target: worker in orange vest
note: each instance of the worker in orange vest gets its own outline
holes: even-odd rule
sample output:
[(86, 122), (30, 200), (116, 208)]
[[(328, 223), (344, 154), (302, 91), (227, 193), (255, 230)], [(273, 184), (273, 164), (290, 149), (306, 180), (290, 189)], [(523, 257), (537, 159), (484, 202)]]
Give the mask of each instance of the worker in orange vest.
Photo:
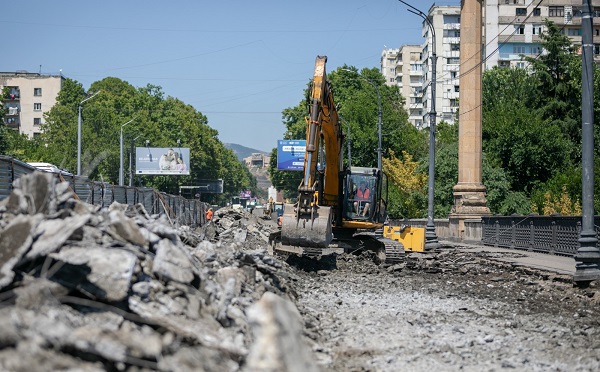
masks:
[(208, 221), (212, 220), (213, 215), (213, 211), (210, 207), (206, 213), (206, 220)]

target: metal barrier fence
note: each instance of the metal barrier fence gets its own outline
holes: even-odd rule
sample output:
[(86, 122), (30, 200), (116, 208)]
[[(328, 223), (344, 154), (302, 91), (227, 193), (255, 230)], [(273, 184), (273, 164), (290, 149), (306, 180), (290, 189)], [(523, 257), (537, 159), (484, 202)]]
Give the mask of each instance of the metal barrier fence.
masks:
[[(545, 216), (531, 215), (529, 216), (495, 216), (482, 218), (482, 243), (488, 246), (544, 252), (552, 254), (574, 256), (579, 248), (579, 237), (581, 229), (581, 216), (565, 216), (557, 215)], [(595, 228), (597, 238), (599, 233), (600, 216), (595, 216)]]
[[(160, 192), (150, 188), (121, 186), (90, 180), (86, 177), (53, 173), (59, 180), (68, 182), (71, 188), (81, 201), (102, 207), (107, 207), (114, 202), (132, 205), (139, 203), (143, 205), (147, 212), (151, 214), (164, 214), (173, 224), (186, 225), (193, 227), (200, 226), (205, 223), (205, 212), (210, 206), (206, 203)], [(13, 189), (13, 182), (23, 175), (32, 173), (36, 168), (11, 157), (0, 155), (0, 200), (9, 196)]]

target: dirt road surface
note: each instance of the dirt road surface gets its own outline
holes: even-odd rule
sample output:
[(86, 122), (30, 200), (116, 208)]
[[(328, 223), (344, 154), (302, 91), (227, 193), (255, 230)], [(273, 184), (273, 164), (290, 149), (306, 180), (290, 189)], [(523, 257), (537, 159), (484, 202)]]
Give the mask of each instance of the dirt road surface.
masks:
[(496, 371), (503, 370), (526, 371), (600, 371), (600, 292), (596, 286), (585, 289), (574, 288), (569, 277), (515, 266), (494, 260), (500, 253), (472, 252), (467, 250), (443, 249), (438, 253), (427, 255), (408, 255), (406, 264), (384, 267), (375, 265), (367, 253), (361, 256), (345, 255), (313, 262), (288, 256), (288, 262), (297, 268), (300, 275), (298, 306), (305, 319), (306, 331), (313, 343), (312, 347), (319, 365), (325, 371)]

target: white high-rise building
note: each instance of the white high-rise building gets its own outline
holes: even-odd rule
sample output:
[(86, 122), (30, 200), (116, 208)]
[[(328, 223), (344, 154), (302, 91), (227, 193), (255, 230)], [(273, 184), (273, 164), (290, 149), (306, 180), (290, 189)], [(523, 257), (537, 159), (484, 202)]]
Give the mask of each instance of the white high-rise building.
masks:
[[(387, 48), (383, 50), (381, 60), (381, 71), (386, 79), (386, 85), (400, 85), (402, 94), (406, 99), (405, 108), (409, 114), (409, 121), (418, 128), (430, 127), (430, 112), (432, 101), (431, 91), (433, 39), (433, 34), (427, 22), (423, 21), (422, 26), (422, 35), (425, 41), (420, 45), (405, 45), (398, 49)], [(436, 72), (436, 123), (444, 120), (454, 124), (458, 107), (459, 86), (460, 48), (460, 6), (434, 6), (430, 8), (428, 16), (435, 31), (435, 49), (437, 57)]]
[[(433, 27), (435, 34), (435, 51), (437, 56), (436, 73), (436, 88), (435, 107), (437, 116), (436, 124), (443, 120), (450, 123), (454, 123), (458, 109), (459, 89), (460, 49), (460, 6), (432, 6), (428, 13), (428, 17)], [(432, 103), (431, 86), (432, 74), (433, 34), (427, 22), (423, 21), (422, 26), (422, 34), (425, 40), (422, 49), (423, 73), (423, 96), (424, 126), (428, 127), (431, 121), (429, 114)]]
[[(544, 24), (546, 19), (552, 21), (561, 29), (561, 33), (569, 37), (574, 44), (581, 44), (582, 40), (581, 17), (582, 0), (545, 0), (541, 2), (537, 0), (486, 0), (484, 12), (485, 16), (485, 68), (490, 70), (493, 66), (526, 68), (527, 64), (523, 56), (535, 57), (542, 53), (540, 34), (546, 31)], [(600, 16), (600, 0), (592, 0), (594, 23), (593, 28), (594, 50), (594, 59), (598, 61), (600, 54), (600, 24), (597, 20)]]

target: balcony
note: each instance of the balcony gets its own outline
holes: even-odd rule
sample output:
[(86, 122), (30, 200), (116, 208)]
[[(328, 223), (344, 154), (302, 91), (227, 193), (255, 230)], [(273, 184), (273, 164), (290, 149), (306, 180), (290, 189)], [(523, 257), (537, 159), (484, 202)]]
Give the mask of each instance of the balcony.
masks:
[(7, 116), (18, 116), (20, 111), (21, 110), (17, 107), (8, 107), (8, 111)]
[(14, 129), (19, 129), (20, 125), (20, 121), (19, 118), (9, 117), (5, 118), (4, 117), (4, 122), (7, 127)]
[(510, 42), (522, 43), (526, 42), (525, 37), (525, 35), (521, 35), (516, 34), (512, 35), (501, 35), (497, 38), (499, 43)]
[(460, 30), (460, 23), (445, 23), (443, 29), (448, 30)]
[(8, 91), (3, 97), (5, 102), (10, 101), (16, 101), (20, 100), (20, 90), (17, 88), (13, 87), (9, 87)]
[(460, 37), (444, 37), (443, 39), (443, 43), (446, 44), (460, 44)]

